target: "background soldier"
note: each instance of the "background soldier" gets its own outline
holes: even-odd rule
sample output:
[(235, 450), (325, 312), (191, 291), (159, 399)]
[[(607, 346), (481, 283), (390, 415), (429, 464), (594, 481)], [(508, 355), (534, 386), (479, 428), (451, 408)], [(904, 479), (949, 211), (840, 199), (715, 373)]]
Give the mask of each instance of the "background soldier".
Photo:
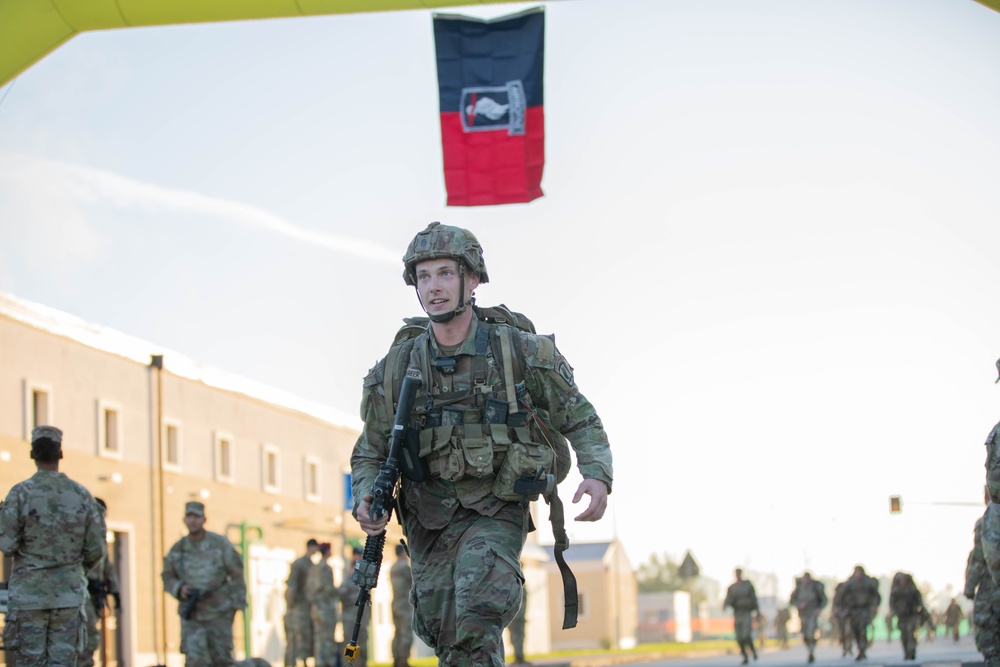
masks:
[(785, 650), (788, 646), (788, 630), (787, 625), (791, 616), (790, 611), (788, 607), (783, 607), (777, 611), (774, 623), (775, 632), (781, 648)]
[(819, 613), (825, 607), (828, 601), (823, 584), (818, 581), (813, 580), (809, 572), (805, 572), (801, 577), (796, 579), (796, 585), (790, 598), (790, 605), (797, 609), (800, 620), (804, 642), (808, 650), (808, 662), (811, 663), (815, 661), (814, 653), (817, 640), (816, 636)]
[[(87, 572), (88, 602), (85, 606), (87, 639), (85, 648), (78, 661), (78, 667), (92, 667), (95, 663), (94, 656), (102, 641), (102, 632), (106, 627), (106, 619), (108, 611), (108, 596), (115, 600), (115, 610), (121, 609), (120, 588), (117, 573), (105, 554), (98, 565)], [(106, 521), (106, 504), (101, 498), (94, 498), (100, 509), (102, 518)], [(98, 621), (102, 623), (98, 629)]]
[(960, 623), (964, 616), (964, 612), (958, 604), (955, 598), (952, 598), (949, 605), (946, 609), (944, 615), (944, 621), (946, 632), (952, 634), (954, 641), (958, 643), (960, 636)]
[(83, 608), (86, 601), (86, 580), (83, 573), (97, 565), (106, 554), (106, 529), (98, 507), (89, 491), (59, 471), (59, 461), (62, 457), (62, 431), (52, 426), (39, 426), (32, 430), (31, 456), (38, 471), (30, 478), (14, 486), (0, 506), (0, 550), (13, 561), (8, 587), (8, 608), (3, 631), (4, 646), (19, 667), (43, 667), (49, 665), (75, 665), (83, 643)]
[(747, 648), (751, 651), (755, 661), (758, 657), (755, 649), (752, 635), (753, 613), (758, 611), (758, 604), (754, 587), (750, 581), (742, 579), (742, 569), (736, 568), (735, 573), (736, 581), (728, 587), (723, 607), (732, 607), (734, 614), (734, 623), (736, 639), (743, 659), (742, 664), (748, 664)]
[(392, 610), (394, 629), (394, 634), (392, 644), (392, 652), (394, 660), (394, 667), (409, 667), (408, 660), (411, 652), (413, 631), (412, 626), (413, 611), (409, 596), (412, 586), (412, 573), (406, 548), (402, 543), (395, 547), (396, 560), (390, 570), (390, 577), (393, 591)]
[[(352, 559), (345, 571), (344, 581), (338, 590), (342, 613), (345, 642), (351, 637), (357, 618), (358, 608), (356, 604), (361, 588), (353, 581), (351, 574), (363, 556), (363, 548), (354, 546)], [(361, 626), (357, 641), (358, 647), (357, 655), (351, 663), (351, 667), (366, 667), (367, 661), (370, 614), (365, 613), (363, 617)]]
[(925, 621), (927, 613), (924, 607), (921, 593), (917, 588), (910, 574), (899, 572), (894, 576), (890, 592), (889, 601), (890, 610), (897, 616), (905, 660), (915, 660), (917, 642), (916, 635), (917, 630)]
[(863, 567), (858, 565), (849, 579), (845, 581), (842, 592), (844, 605), (847, 611), (854, 640), (860, 650), (855, 660), (859, 661), (866, 658), (866, 652), (868, 645), (868, 639), (867, 630), (881, 601), (881, 597), (878, 591), (878, 581), (866, 574)]
[(315, 655), (315, 667), (334, 667), (339, 657), (339, 649), (334, 637), (335, 630), (338, 619), (338, 604), (337, 591), (334, 585), (332, 567), (327, 563), (332, 546), (328, 543), (318, 544), (320, 560), (308, 570), (305, 589), (306, 605), (309, 608), (312, 628), (310, 634), (313, 638), (314, 648), (309, 653)]
[(522, 667), (530, 667), (531, 663), (526, 660), (524, 650), (527, 602), (527, 588), (525, 583), (522, 587), (521, 605), (508, 627), (512, 647), (514, 654), (514, 665)]
[(843, 594), (844, 582), (841, 582), (836, 585), (832, 604), (831, 615), (831, 619), (843, 650), (842, 657), (850, 656), (853, 652), (853, 634), (850, 627), (849, 611), (843, 601)]
[(974, 602), (973, 614), (975, 643), (977, 648), (983, 656), (987, 667), (1000, 667), (1000, 588), (989, 574), (983, 552), (982, 541), (982, 531), (983, 517), (975, 523), (974, 538), (974, 545), (968, 557), (966, 571), (964, 595)]
[(309, 572), (313, 566), (312, 556), (319, 550), (319, 542), (311, 537), (306, 544), (306, 553), (292, 563), (286, 585), (285, 597), (286, 603), (286, 612), (284, 618), (284, 626), (286, 638), (286, 646), (284, 662), (286, 667), (294, 667), (300, 660), (304, 661), (313, 656), (313, 641), (311, 612), (309, 603), (306, 598), (306, 583)]
[(206, 519), (204, 504), (197, 501), (186, 502), (184, 522), (190, 533), (174, 544), (164, 559), (162, 578), (165, 590), (179, 601), (178, 609), (181, 616), (181, 651), (185, 656), (185, 667), (228, 667), (234, 664), (233, 627), (235, 612), (246, 608), (246, 589), (242, 560), (231, 543), (224, 536), (204, 530)]
[(480, 244), (468, 230), (433, 223), (411, 241), (404, 258), (404, 283), (413, 287), (431, 322), (408, 342), (408, 353), (402, 359), (400, 343), (365, 378), (361, 413), (366, 425), (351, 457), (356, 518), (367, 536), (381, 535), (389, 516), (370, 517), (372, 485), (387, 454), (398, 390), (408, 369), (420, 372), (422, 381), (411, 417), (419, 422), (418, 444), (423, 455), (402, 482), (400, 504), (414, 573), (414, 631), (435, 651), (441, 664), (503, 667), (502, 632), (517, 612), (523, 575), (519, 562), (529, 524), (529, 502), (544, 493), (554, 508), (550, 516), (560, 522), (563, 514), (545, 472), (560, 473), (556, 463), (570, 459), (564, 437), (571, 442), (582, 479), (572, 502), (590, 497), (589, 505), (575, 520), (596, 521), (604, 515), (612, 483), (611, 453), (600, 417), (576, 386), (572, 369), (551, 338), (528, 332), (504, 322), (481, 320), (474, 307), (473, 291), (489, 281)]

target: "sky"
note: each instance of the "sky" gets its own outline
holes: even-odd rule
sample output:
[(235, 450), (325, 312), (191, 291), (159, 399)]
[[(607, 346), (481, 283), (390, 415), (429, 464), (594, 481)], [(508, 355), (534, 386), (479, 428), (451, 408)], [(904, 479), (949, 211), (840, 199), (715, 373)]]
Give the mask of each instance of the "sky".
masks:
[[(615, 484), (610, 511), (601, 523), (569, 526), (571, 541), (621, 540), (635, 568), (656, 553), (679, 559), (690, 549), (705, 574), (726, 583), (736, 565), (777, 575), (782, 596), (802, 570), (844, 579), (859, 562), (875, 575), (905, 570), (938, 589), (960, 589), (982, 493), (985, 436), (1000, 416), (995, 360), (1000, 356), (1000, 197), (1000, 14), (968, 0), (564, 0), (546, 3), (546, 196), (528, 204), (475, 208), (445, 207), (431, 11), (416, 11), (103, 31), (77, 35), (0, 90), (0, 292), (56, 308), (347, 413), (357, 413), (362, 377), (386, 350), (403, 317), (421, 314), (414, 292), (402, 283), (400, 259), (411, 237), (433, 219), (471, 229), (483, 243), (490, 281), (476, 292), (480, 304), (506, 303), (555, 336), (583, 391), (601, 414), (615, 454)], [(449, 9), (494, 18), (538, 3)], [(892, 494), (903, 497), (902, 514), (887, 511)], [(576, 486), (571, 477), (561, 488), (567, 500)]]

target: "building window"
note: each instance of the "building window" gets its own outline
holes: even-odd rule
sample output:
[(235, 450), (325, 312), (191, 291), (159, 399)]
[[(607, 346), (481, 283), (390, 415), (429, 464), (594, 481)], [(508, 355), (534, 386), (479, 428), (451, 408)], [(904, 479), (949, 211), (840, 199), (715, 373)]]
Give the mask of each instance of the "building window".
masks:
[(32, 430), (36, 427), (42, 425), (54, 425), (52, 394), (51, 387), (31, 381), (24, 380), (24, 440), (30, 440)]
[(274, 493), (280, 492), (280, 451), (277, 446), (269, 444), (265, 444), (262, 449), (262, 487), (265, 492)]
[(181, 469), (181, 430), (180, 423), (174, 420), (165, 420), (162, 444), (162, 463), (164, 468), (179, 472)]
[(217, 481), (229, 483), (235, 483), (234, 455), (233, 437), (229, 433), (216, 432), (214, 435), (214, 465), (215, 477)]
[(98, 443), (98, 455), (118, 459), (122, 458), (123, 443), (122, 432), (122, 420), (121, 407), (116, 404), (104, 401), (98, 401), (97, 419)]
[(305, 459), (305, 464), (304, 473), (305, 477), (304, 481), (305, 495), (306, 500), (313, 502), (319, 502), (321, 498), (320, 473), (320, 462), (318, 458), (308, 455)]

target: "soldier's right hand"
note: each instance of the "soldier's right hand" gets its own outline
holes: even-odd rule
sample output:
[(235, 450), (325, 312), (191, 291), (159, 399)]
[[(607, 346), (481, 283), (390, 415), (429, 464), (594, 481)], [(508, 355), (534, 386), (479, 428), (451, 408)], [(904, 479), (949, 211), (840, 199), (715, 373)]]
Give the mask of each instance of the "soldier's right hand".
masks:
[(975, 595), (975, 591), (967, 591), (963, 594), (970, 600), (974, 600)]
[(180, 599), (187, 599), (190, 595), (191, 587), (186, 584), (182, 584), (182, 585), (179, 591), (179, 595)]
[(369, 495), (365, 495), (359, 504), (357, 510), (357, 517), (360, 526), (365, 533), (370, 536), (378, 536), (384, 531), (389, 519), (389, 512), (385, 513), (379, 520), (373, 520), (370, 516), (371, 503), (373, 496)]

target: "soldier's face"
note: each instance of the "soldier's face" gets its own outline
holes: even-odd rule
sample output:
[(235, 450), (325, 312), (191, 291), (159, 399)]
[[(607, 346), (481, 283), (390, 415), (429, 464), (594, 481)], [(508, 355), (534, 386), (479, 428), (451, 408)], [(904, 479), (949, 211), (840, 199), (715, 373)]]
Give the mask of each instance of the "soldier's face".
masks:
[(466, 272), (463, 289), (457, 260), (449, 259), (433, 259), (418, 263), (415, 268), (418, 293), (421, 301), (428, 314), (444, 314), (455, 310), (470, 299), (472, 293), (479, 284), (478, 274)]
[(204, 515), (193, 513), (187, 513), (184, 518), (184, 522), (190, 533), (194, 535), (197, 535), (203, 532), (206, 519)]

